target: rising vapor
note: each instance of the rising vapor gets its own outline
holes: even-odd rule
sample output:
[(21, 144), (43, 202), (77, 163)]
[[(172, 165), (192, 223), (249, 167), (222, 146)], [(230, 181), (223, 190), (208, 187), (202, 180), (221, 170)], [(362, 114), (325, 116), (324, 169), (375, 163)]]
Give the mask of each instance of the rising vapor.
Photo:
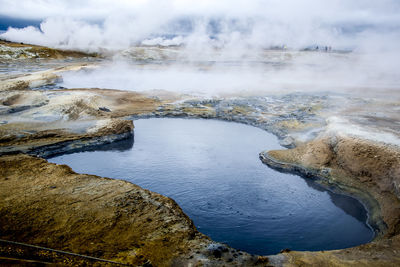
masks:
[[(36, 44), (59, 48), (108, 53), (113, 55), (113, 62), (89, 73), (64, 76), (64, 85), (72, 87), (79, 86), (78, 80), (86, 86), (138, 90), (163, 89), (171, 90), (213, 92), (223, 90), (337, 90), (350, 87), (400, 88), (400, 55), (397, 45), (400, 40), (400, 2), (395, 0), (333, 0), (329, 1), (311, 0), (294, 1), (284, 0), (230, 0), (210, 1), (173, 0), (157, 1), (153, 0), (83, 1), (43, 1), (24, 0), (20, 1), (0, 0), (0, 15), (21, 18), (42, 20), (40, 27), (10, 28), (0, 37), (12, 41)], [(187, 62), (233, 62), (238, 65), (234, 70), (218, 64), (204, 68), (198, 66), (168, 66), (166, 71), (149, 67), (140, 69), (127, 63), (126, 56), (132, 56), (132, 46), (153, 46), (170, 47), (173, 55), (170, 59)], [(329, 54), (298, 52), (304, 49), (316, 49), (320, 52), (329, 49)], [(280, 49), (278, 55), (271, 52), (265, 56), (265, 50)]]
[(112, 1), (38, 1), (28, 0), (18, 1), (2, 0), (0, 15), (28, 18), (43, 19), (40, 28), (29, 27), (22, 29), (10, 29), (0, 37), (11, 40), (71, 49), (96, 50), (101, 48), (120, 49), (139, 44), (164, 45), (210, 45), (218, 47), (233, 46), (260, 48), (283, 45), (294, 48), (300, 48), (316, 44), (353, 49), (379, 49), (398, 40), (400, 21), (400, 3), (395, 0), (374, 1), (342, 0), (323, 1), (313, 0), (294, 1), (284, 0), (264, 0), (246, 1), (242, 0), (200, 1), (167, 0), (163, 1), (146, 0), (128, 1), (124, 0)]

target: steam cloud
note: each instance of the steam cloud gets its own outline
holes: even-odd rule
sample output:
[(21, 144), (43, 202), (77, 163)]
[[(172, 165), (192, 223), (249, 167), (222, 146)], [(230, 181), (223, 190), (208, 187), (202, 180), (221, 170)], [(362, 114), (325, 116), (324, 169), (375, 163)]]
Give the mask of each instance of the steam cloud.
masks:
[(294, 1), (286, 0), (223, 0), (217, 1), (173, 0), (157, 1), (153, 0), (81, 1), (42, 1), (24, 0), (20, 1), (2, 0), (0, 14), (14, 17), (43, 19), (40, 29), (29, 27), (22, 29), (10, 29), (0, 37), (11, 40), (57, 47), (76, 49), (97, 50), (101, 48), (120, 49), (142, 43), (152, 45), (174, 45), (184, 44), (196, 46), (211, 45), (219, 47), (239, 46), (260, 48), (281, 45), (297, 48), (317, 44), (343, 48), (374, 49), (387, 49), (387, 45), (398, 41), (400, 21), (400, 2), (396, 0), (333, 0), (329, 1), (311, 0)]
[[(13, 41), (37, 44), (66, 49), (78, 49), (88, 51), (121, 51), (137, 45), (158, 45), (165, 46), (182, 45), (185, 49), (185, 60), (204, 59), (233, 60), (239, 61), (243, 59), (261, 60), (260, 51), (266, 48), (277, 47), (288, 47), (290, 51), (312, 46), (329, 46), (334, 49), (354, 51), (351, 55), (317, 55), (297, 56), (292, 53), (287, 53), (293, 58), (285, 68), (268, 70), (261, 68), (239, 68), (227, 75), (224, 69), (214, 67), (206, 72), (200, 72), (195, 67), (183, 70), (178, 66), (168, 69), (169, 73), (151, 69), (139, 69), (120, 63), (106, 66), (108, 71), (96, 70), (89, 74), (93, 80), (103, 80), (103, 85), (88, 82), (87, 86), (108, 87), (125, 89), (129, 87), (133, 90), (182, 88), (182, 83), (187, 88), (195, 90), (201, 82), (195, 81), (210, 81), (209, 88), (254, 88), (258, 84), (280, 84), (274, 88), (282, 89), (290, 81), (295, 80), (297, 85), (308, 87), (313, 84), (318, 87), (358, 86), (399, 88), (400, 55), (398, 48), (400, 37), (400, 2), (396, 0), (332, 0), (328, 1), (314, 0), (291, 1), (287, 0), (205, 0), (201, 1), (189, 0), (131, 0), (48, 1), (20, 0), (22, 1), (0, 0), (0, 15), (30, 19), (42, 19), (41, 28), (29, 27), (21, 29), (10, 28), (4, 33), (0, 37)], [(123, 68), (125, 76), (137, 78), (118, 84), (111, 82), (123, 79), (117, 77)], [(72, 77), (67, 75), (66, 84), (74, 85)], [(115, 73), (107, 79), (98, 79), (108, 73)], [(157, 75), (158, 79), (150, 78), (150, 74)], [(287, 60), (282, 59), (280, 63), (286, 64)], [(234, 78), (241, 74), (242, 79)], [(85, 78), (78, 75), (82, 82)]]

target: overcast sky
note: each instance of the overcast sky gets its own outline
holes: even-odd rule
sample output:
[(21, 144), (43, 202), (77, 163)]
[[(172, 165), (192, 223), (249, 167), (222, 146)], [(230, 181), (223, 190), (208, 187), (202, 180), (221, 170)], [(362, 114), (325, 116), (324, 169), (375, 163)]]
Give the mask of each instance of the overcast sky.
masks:
[[(400, 0), (332, 0), (328, 1), (314, 0), (300, 0), (296, 1), (286, 0), (201, 0), (90, 0), (86, 1), (76, 0), (0, 0), (0, 16), (14, 17), (24, 19), (38, 19), (43, 21), (40, 30), (32, 28), (21, 30), (10, 30), (1, 37), (16, 41), (36, 43), (55, 47), (86, 48), (96, 49), (100, 47), (113, 48), (123, 48), (146, 40), (150, 43), (165, 42), (172, 44), (188, 43), (197, 44), (208, 44), (228, 46), (231, 44), (260, 47), (275, 45), (286, 45), (297, 48), (315, 44), (364, 49), (393, 49), (399, 39), (400, 17)], [(190, 26), (191, 34), (171, 41), (175, 36), (166, 38), (166, 34), (180, 35), (186, 29), (182, 23), (183, 17)], [(153, 39), (158, 35), (162, 35), (162, 39)]]
[(366, 22), (380, 22), (399, 21), (398, 13), (400, 5), (399, 1), (395, 0), (332, 0), (328, 1), (306, 0), (293, 1), (289, 0), (206, 0), (199, 1), (195, 0), (74, 0), (0, 0), (0, 14), (15, 17), (35, 19), (42, 19), (54, 16), (69, 16), (86, 19), (91, 18), (98, 19), (102, 19), (114, 12), (126, 12), (132, 14), (137, 14), (147, 9), (148, 12), (157, 14), (157, 10), (161, 9), (170, 13), (211, 15), (220, 14), (240, 16), (257, 15), (271, 15), (285, 19), (297, 18), (310, 19), (323, 18), (328, 21), (351, 20)]

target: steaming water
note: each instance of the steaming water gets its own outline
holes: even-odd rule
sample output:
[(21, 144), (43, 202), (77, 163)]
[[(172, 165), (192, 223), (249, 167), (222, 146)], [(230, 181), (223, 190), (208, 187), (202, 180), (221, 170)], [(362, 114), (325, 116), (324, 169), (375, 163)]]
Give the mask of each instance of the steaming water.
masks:
[(102, 147), (102, 151), (91, 151), (59, 156), (48, 160), (55, 163), (68, 164), (76, 171), (127, 180), (143, 187), (173, 198), (193, 220), (199, 231), (209, 236), (214, 240), (226, 243), (235, 248), (257, 254), (274, 254), (285, 248), (300, 250), (322, 250), (344, 248), (368, 242), (373, 238), (373, 231), (366, 225), (367, 213), (363, 206), (355, 199), (327, 191), (310, 181), (295, 175), (286, 174), (275, 171), (260, 162), (257, 154), (264, 149), (280, 149), (275, 136), (253, 127), (235, 123), (207, 120), (162, 119), (135, 120), (135, 140), (126, 141)]
[[(80, 77), (66, 75), (64, 87), (92, 87), (126, 89), (138, 91), (157, 89), (176, 90), (185, 92), (209, 90), (209, 94), (218, 92), (219, 88), (234, 90), (272, 90), (279, 91), (288, 89), (297, 91), (322, 90), (346, 90), (353, 93), (354, 88), (371, 88), (379, 92), (383, 89), (398, 89), (400, 85), (400, 55), (398, 45), (400, 38), (400, 2), (396, 0), (374, 1), (353, 1), (343, 0), (331, 1), (309, 0), (298, 1), (282, 0), (278, 1), (254, 0), (189, 1), (165, 0), (155, 8), (154, 1), (128, 1), (124, 0), (104, 1), (35, 1), (31, 0), (9, 1), (0, 1), (0, 30), (7, 30), (0, 37), (12, 41), (29, 43), (64, 49), (97, 52), (108, 56), (131, 55), (139, 59), (170, 59), (170, 53), (176, 55), (175, 46), (181, 46), (183, 53), (177, 60), (193, 61), (200, 57), (220, 61), (230, 60), (233, 56), (244, 62), (267, 49), (283, 49), (286, 56), (287, 51), (296, 51), (310, 48), (327, 52), (352, 51), (353, 58), (340, 60), (331, 52), (328, 57), (313, 53), (306, 65), (296, 61), (287, 68), (265, 73), (263, 68), (228, 73), (223, 69), (205, 76), (201, 73), (173, 68), (169, 74), (153, 72), (140, 73), (124, 68), (106, 68), (88, 75), (85, 84), (79, 84)], [(143, 47), (130, 46), (153, 46), (143, 52)], [(161, 54), (155, 50), (161, 47), (165, 48)]]
[(232, 51), (207, 50), (200, 53), (192, 52), (188, 55), (186, 50), (177, 48), (138, 47), (127, 50), (115, 57), (113, 61), (106, 61), (97, 68), (83, 70), (76, 72), (67, 72), (63, 74), (63, 82), (59, 85), (68, 88), (103, 88), (136, 91), (161, 90), (209, 96), (246, 92), (283, 92), (304, 91), (309, 92), (316, 91), (353, 92), (355, 88), (397, 88), (400, 84), (400, 78), (396, 71), (388, 66), (383, 72), (376, 69), (376, 61), (366, 59), (358, 54), (314, 51), (284, 51), (267, 50), (260, 52), (253, 52), (243, 53)]

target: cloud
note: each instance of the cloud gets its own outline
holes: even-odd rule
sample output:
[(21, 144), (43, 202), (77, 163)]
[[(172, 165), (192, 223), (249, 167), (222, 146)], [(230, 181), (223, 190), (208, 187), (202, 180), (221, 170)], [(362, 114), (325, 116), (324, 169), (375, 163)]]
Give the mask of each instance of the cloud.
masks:
[[(64, 48), (94, 50), (101, 48), (120, 49), (140, 43), (165, 45), (184, 44), (201, 46), (205, 44), (220, 47), (236, 45), (244, 47), (262, 48), (277, 45), (285, 45), (295, 48), (299, 48), (314, 44), (327, 45), (343, 48), (368, 47), (369, 43), (364, 41), (370, 36), (380, 34), (380, 45), (384, 46), (390, 40), (387, 36), (399, 33), (400, 25), (400, 1), (392, 0), (373, 1), (369, 0), (333, 0), (329, 1), (311, 0), (294, 1), (284, 0), (256, 0), (252, 1), (236, 0), (204, 1), (186, 0), (120, 0), (108, 1), (104, 0), (74, 1), (23, 0), (19, 1), (0, 0), (0, 15), (33, 19), (43, 19), (40, 29), (27, 28), (23, 29), (10, 29), (0, 36), (9, 40), (35, 43)], [(374, 48), (378, 45), (374, 43), (370, 48)]]
[(136, 10), (148, 2), (145, 0), (115, 0), (111, 1), (107, 0), (87, 0), (83, 1), (75, 0), (22, 0), (18, 1), (8, 0), (1, 0), (0, 3), (1, 8), (0, 15), (4, 15), (18, 18), (39, 19), (45, 19), (51, 17), (58, 17), (63, 16), (77, 19), (94, 20), (100, 20), (105, 18), (108, 14), (126, 10)]

